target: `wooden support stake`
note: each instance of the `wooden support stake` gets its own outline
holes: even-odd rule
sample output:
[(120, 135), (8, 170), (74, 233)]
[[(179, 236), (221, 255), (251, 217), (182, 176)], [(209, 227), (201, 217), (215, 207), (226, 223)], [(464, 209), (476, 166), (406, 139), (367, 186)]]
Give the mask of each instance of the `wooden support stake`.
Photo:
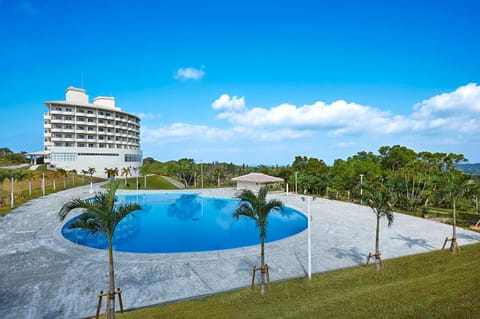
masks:
[(444, 250), (446, 245), (448, 241), (452, 241), (450, 250), (451, 249), (452, 249), (456, 251), (460, 251), (460, 247), (458, 245), (457, 239), (455, 237), (451, 238), (446, 237), (446, 238), (444, 242), (442, 247), (442, 251)]
[(380, 265), (381, 267), (383, 266), (383, 262), (381, 258), (381, 254), (380, 253), (376, 254), (378, 253), (369, 253), (368, 258), (367, 256), (367, 261), (365, 266), (367, 267), (369, 264), (370, 259), (373, 258), (374, 258), (380, 261)]
[(99, 297), (97, 308), (96, 317), (96, 319), (100, 318), (99, 317), (99, 316), (101, 305), (102, 299), (104, 295), (103, 290), (102, 290), (99, 295), (98, 297)]
[[(118, 297), (120, 308), (121, 313), (123, 314), (123, 303), (121, 295), (122, 292), (120, 288), (117, 288), (117, 291), (112, 293), (111, 295), (109, 292), (105, 293), (104, 294), (103, 289), (98, 296), (99, 298), (97, 306), (96, 319), (100, 318), (99, 317), (100, 309), (102, 304), (102, 300), (105, 295), (108, 299), (112, 294), (115, 296), (116, 295), (118, 295)], [(110, 309), (106, 309), (106, 316), (109, 310)]]
[(251, 291), (252, 289), (253, 291), (255, 278), (256, 271), (260, 270), (262, 274), (266, 274), (266, 279), (269, 291), (270, 290), (271, 290), (269, 274), (269, 267), (266, 263), (264, 267), (258, 267), (258, 269), (255, 265), (253, 268), (252, 277), (251, 287)]

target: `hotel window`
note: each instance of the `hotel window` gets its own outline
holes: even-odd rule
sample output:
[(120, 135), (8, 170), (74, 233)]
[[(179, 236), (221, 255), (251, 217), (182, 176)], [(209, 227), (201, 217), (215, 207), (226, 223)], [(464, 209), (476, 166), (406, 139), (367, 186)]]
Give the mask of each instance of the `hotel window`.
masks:
[(92, 127), (88, 127), (88, 129), (86, 130), (90, 131), (94, 131), (94, 128)]
[(85, 147), (85, 144), (83, 143), (78, 143), (78, 147)]
[(88, 145), (89, 148), (93, 148), (94, 146), (95, 145), (91, 143), (89, 144)]
[(66, 112), (72, 112), (73, 111), (72, 108), (66, 108)]
[(88, 121), (89, 123), (93, 123), (96, 121), (94, 119), (88, 118), (87, 122)]
[(86, 121), (85, 120), (83, 117), (79, 117), (78, 119), (77, 117), (77, 121), (82, 122)]
[(86, 112), (82, 109), (78, 109), (77, 112), (80, 113), (84, 113)]
[(84, 139), (85, 138), (83, 134), (79, 134), (78, 137), (80, 139)]
[(92, 110), (88, 110), (87, 113), (88, 114), (93, 114), (93, 111)]
[(94, 136), (92, 135), (88, 135), (88, 139), (94, 139)]
[(83, 126), (78, 126), (78, 130), (85, 130), (85, 127)]

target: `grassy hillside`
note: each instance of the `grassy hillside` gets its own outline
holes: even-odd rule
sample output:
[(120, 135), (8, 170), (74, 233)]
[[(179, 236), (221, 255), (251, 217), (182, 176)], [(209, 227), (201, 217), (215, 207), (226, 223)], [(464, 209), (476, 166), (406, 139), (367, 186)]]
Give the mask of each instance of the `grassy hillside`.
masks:
[[(117, 317), (122, 318), (250, 318), (434, 318), (479, 318), (480, 286), (480, 244), (461, 247), (462, 251), (458, 255), (440, 251), (385, 261), (385, 268), (378, 272), (372, 267), (358, 267), (315, 275), (311, 280), (301, 279), (272, 284), (272, 290), (262, 297), (257, 290), (253, 292), (247, 288), (237, 291), (195, 300), (171, 304), (129, 312)], [(124, 295), (124, 304), (128, 307), (128, 297)], [(250, 278), (245, 278), (245, 285), (249, 283)]]
[[(158, 175), (153, 175), (151, 176), (147, 176), (146, 181), (146, 189), (162, 189), (166, 190), (173, 189), (179, 189), (172, 184), (162, 176)], [(131, 177), (127, 178), (127, 182), (125, 186), (125, 179), (117, 176), (117, 179), (120, 183), (120, 189), (129, 189), (133, 190), (136, 189), (137, 177)], [(138, 177), (138, 186), (140, 190), (145, 189), (145, 181), (143, 176)]]

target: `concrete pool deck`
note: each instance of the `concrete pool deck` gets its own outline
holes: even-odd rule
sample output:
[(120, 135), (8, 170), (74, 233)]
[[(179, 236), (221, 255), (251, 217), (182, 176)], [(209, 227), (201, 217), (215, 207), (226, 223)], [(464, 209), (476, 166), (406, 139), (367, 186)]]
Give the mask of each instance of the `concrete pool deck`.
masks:
[[(23, 205), (0, 219), (0, 318), (80, 318), (94, 315), (98, 300), (97, 293), (108, 288), (108, 252), (77, 245), (65, 239), (60, 233), (62, 225), (57, 218), (57, 212), (63, 203), (73, 198), (90, 196), (88, 185), (35, 199)], [(116, 286), (121, 288), (124, 307), (128, 309), (221, 292), (250, 285), (252, 267), (259, 264), (259, 245), (236, 249), (196, 253), (145, 254), (114, 253)], [(312, 204), (312, 269), (314, 273), (364, 264), (368, 253), (374, 250), (375, 217), (369, 207), (317, 198)], [(396, 213), (395, 220), (390, 229), (382, 219), (380, 248), (384, 259), (426, 252), (440, 249), (446, 236), (451, 236), (452, 226)], [(270, 275), (272, 281), (307, 276), (307, 231), (285, 239), (265, 245), (266, 262), (271, 266)], [(306, 204), (299, 195), (273, 194), (288, 206), (306, 212)], [(480, 234), (459, 228), (458, 241), (460, 246), (480, 242)], [(213, 197), (231, 197), (237, 192), (233, 189), (193, 190)], [(100, 191), (98, 183), (93, 190)]]

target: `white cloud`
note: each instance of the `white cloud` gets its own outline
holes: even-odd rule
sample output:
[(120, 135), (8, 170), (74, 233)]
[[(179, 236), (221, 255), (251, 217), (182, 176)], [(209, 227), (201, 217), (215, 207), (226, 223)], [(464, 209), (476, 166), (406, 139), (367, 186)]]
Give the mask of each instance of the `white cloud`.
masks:
[(151, 119), (149, 120), (155, 119), (160, 117), (160, 115), (151, 113), (138, 113), (137, 116), (142, 119)]
[(197, 80), (201, 79), (205, 76), (205, 72), (201, 69), (191, 68), (192, 67), (189, 67), (185, 68), (181, 68), (176, 71), (173, 76), (176, 79), (182, 80), (186, 80), (190, 79), (193, 80)]
[(279, 127), (283, 129), (294, 129), (296, 133), (307, 130), (316, 131), (327, 131), (329, 137), (338, 137), (351, 134), (394, 134), (414, 132), (425, 132), (432, 133), (452, 130), (465, 133), (480, 131), (480, 121), (477, 117), (480, 113), (480, 88), (475, 84), (469, 84), (459, 88), (454, 92), (446, 93), (433, 97), (415, 105), (411, 115), (394, 115), (389, 111), (381, 110), (377, 108), (339, 100), (329, 104), (319, 101), (309, 105), (298, 106), (290, 104), (283, 104), (270, 108), (264, 108), (258, 107), (250, 109), (246, 108), (244, 98), (230, 97), (226, 94), (223, 95), (212, 104), (213, 108), (220, 111), (216, 118), (228, 120), (232, 125), (257, 128), (270, 128)]
[(218, 110), (223, 110), (229, 114), (231, 113), (240, 112), (245, 110), (245, 98), (243, 97), (239, 98), (236, 96), (231, 97), (227, 94), (222, 94), (219, 98), (212, 103), (212, 105), (213, 109)]
[(463, 114), (467, 112), (471, 113), (480, 114), (480, 87), (475, 83), (470, 83), (457, 89), (453, 92), (440, 94), (416, 104), (414, 107), (415, 112), (412, 117), (423, 118), (433, 116), (436, 114)]
[(232, 133), (230, 130), (224, 130), (216, 128), (212, 128), (204, 125), (195, 125), (184, 123), (173, 123), (173, 124), (161, 126), (157, 128), (152, 128), (143, 126), (142, 133), (142, 141), (147, 142), (161, 142), (168, 139), (169, 143), (173, 140), (176, 141), (192, 139), (220, 139), (224, 140), (229, 138)]

